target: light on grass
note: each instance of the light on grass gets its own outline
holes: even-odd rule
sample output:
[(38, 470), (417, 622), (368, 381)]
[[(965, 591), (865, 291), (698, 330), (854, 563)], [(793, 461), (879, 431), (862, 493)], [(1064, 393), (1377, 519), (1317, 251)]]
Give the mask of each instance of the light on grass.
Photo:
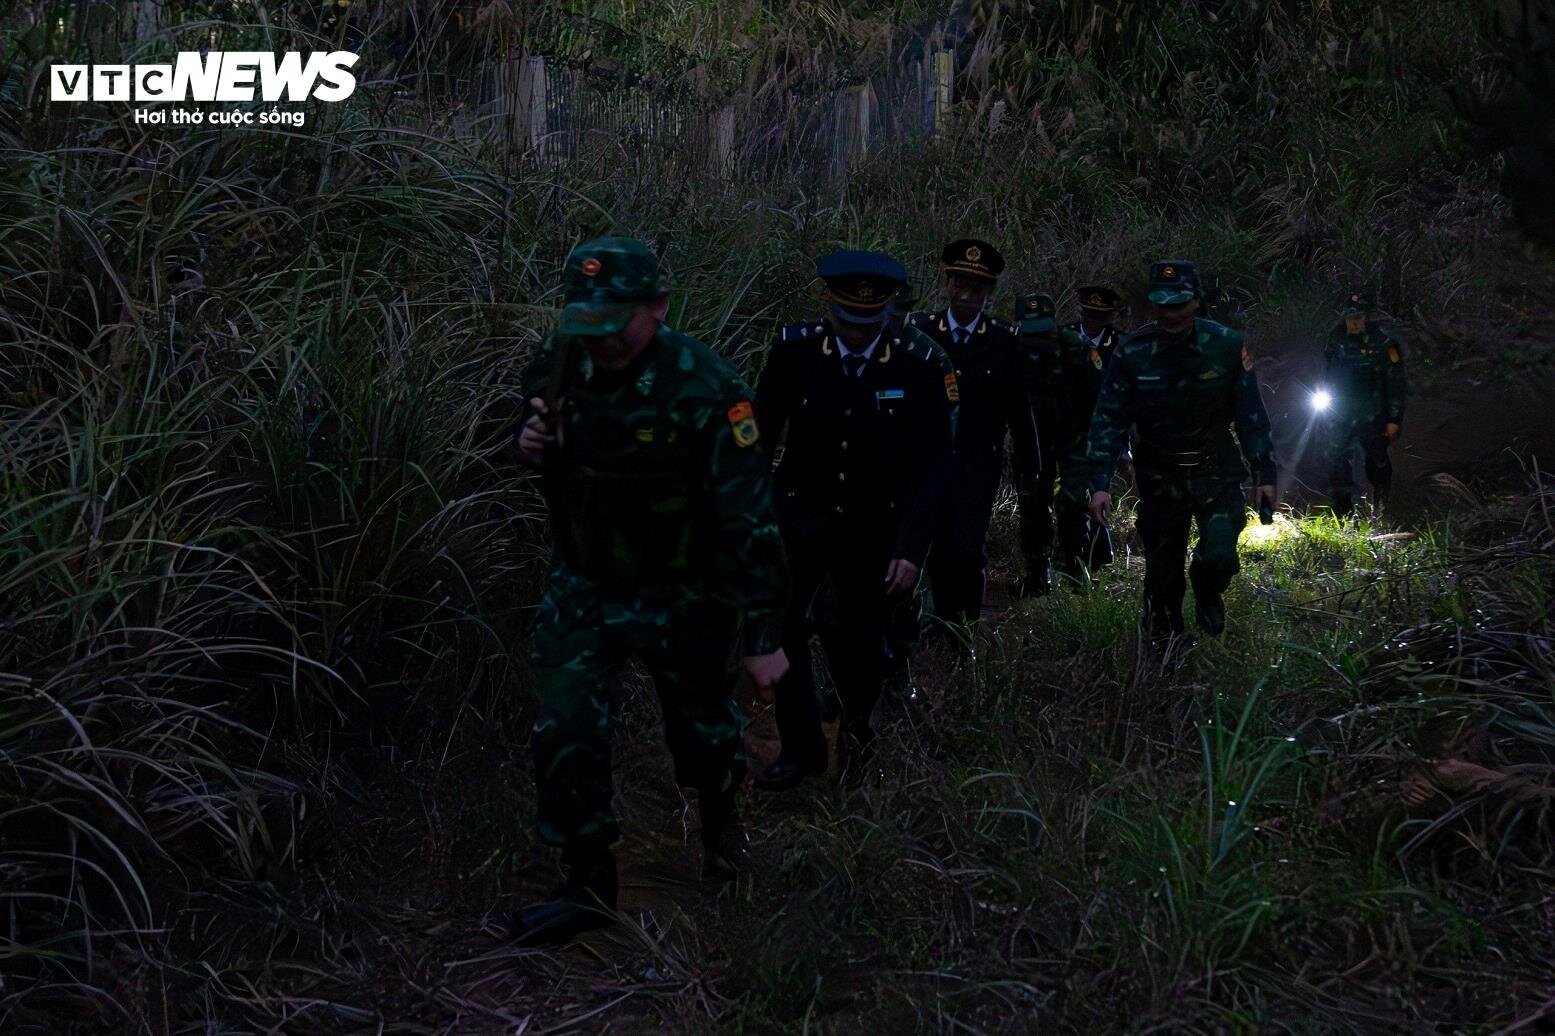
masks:
[(1266, 526), (1255, 520), (1248, 522), (1239, 537), (1239, 543), (1244, 546), (1267, 549), (1275, 546), (1297, 535), (1298, 531), (1294, 523), (1283, 513), (1275, 513), (1273, 523)]

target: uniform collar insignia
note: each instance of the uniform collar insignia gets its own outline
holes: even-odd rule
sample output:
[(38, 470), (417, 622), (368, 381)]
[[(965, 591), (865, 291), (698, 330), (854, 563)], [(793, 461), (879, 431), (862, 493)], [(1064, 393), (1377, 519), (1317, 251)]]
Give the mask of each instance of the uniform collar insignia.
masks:
[(649, 364), (643, 371), (636, 380), (634, 384), (639, 393), (645, 396), (650, 393), (656, 378), (656, 365)]

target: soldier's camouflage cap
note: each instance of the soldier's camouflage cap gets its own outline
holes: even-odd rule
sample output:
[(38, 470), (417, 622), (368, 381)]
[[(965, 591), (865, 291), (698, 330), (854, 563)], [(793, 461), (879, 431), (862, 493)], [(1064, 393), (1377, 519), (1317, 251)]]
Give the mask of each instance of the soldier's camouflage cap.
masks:
[(947, 273), (959, 274), (973, 279), (995, 281), (1005, 268), (1005, 259), (993, 245), (985, 241), (974, 239), (959, 239), (946, 244), (942, 251), (942, 269)]
[(1343, 316), (1364, 316), (1368, 313), (1371, 301), (1367, 293), (1358, 289), (1350, 292), (1346, 297), (1343, 312)]
[(1081, 287), (1078, 292), (1081, 308), (1086, 311), (1104, 314), (1112, 312), (1121, 302), (1121, 297), (1117, 291), (1106, 285), (1087, 285)]
[(601, 237), (581, 244), (569, 255), (564, 267), (563, 283), (565, 302), (558, 333), (563, 335), (602, 336), (618, 333), (624, 328), (634, 310), (643, 303), (657, 300), (667, 291), (660, 262), (647, 245), (636, 239), (621, 237)]
[(826, 286), (825, 296), (833, 316), (848, 323), (871, 324), (885, 320), (887, 307), (897, 300), (908, 279), (905, 269), (898, 261), (885, 253), (859, 250), (844, 250), (829, 255), (816, 262), (816, 273)]
[(1154, 304), (1167, 306), (1183, 304), (1199, 296), (1200, 282), (1193, 264), (1185, 260), (1163, 260), (1153, 264), (1150, 271), (1150, 284), (1149, 301)]
[(1040, 293), (1028, 293), (1018, 297), (1016, 301), (1016, 318), (1021, 334), (1033, 334), (1051, 332), (1056, 328), (1056, 303), (1052, 296)]

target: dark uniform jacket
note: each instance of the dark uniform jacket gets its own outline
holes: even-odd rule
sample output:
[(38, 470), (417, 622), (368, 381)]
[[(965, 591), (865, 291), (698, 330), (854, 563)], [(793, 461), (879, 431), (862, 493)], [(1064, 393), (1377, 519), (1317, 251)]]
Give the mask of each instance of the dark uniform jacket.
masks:
[(824, 321), (784, 326), (770, 352), (758, 383), (755, 404), (757, 421), (769, 450), (782, 440), (781, 457), (773, 477), (779, 523), (787, 537), (804, 539), (834, 528), (875, 528), (891, 548), (891, 555), (921, 565), (926, 555), (950, 456), (956, 380), (948, 360), (921, 336), (883, 336), (857, 378), (845, 374), (837, 341)]
[[(559, 382), (561, 441), (541, 471), (559, 558), (572, 570), (604, 589), (639, 595), (708, 600), (731, 607), (744, 616), (746, 654), (775, 651), (788, 589), (788, 568), (771, 501), (767, 457), (760, 448), (750, 392), (733, 367), (696, 339), (663, 327), (626, 372), (594, 372), (583, 345), (566, 350), (567, 369)], [(524, 374), (525, 398), (543, 397), (558, 359), (558, 341), (554, 335), (543, 343)]]
[(1406, 389), (1405, 372), (1401, 345), (1377, 325), (1369, 323), (1362, 335), (1349, 335), (1341, 323), (1333, 332), (1325, 348), (1327, 386), (1334, 398), (1334, 409), (1337, 415), (1360, 421), (1381, 421), (1402, 424)]
[(1201, 317), (1190, 332), (1174, 337), (1151, 322), (1122, 340), (1108, 367), (1091, 425), (1084, 461), (1092, 492), (1108, 489), (1116, 458), (1126, 442), (1130, 426), (1137, 427), (1139, 439), (1134, 458), (1141, 475), (1243, 477), (1250, 468), (1258, 485), (1275, 484), (1276, 471), (1270, 423), (1241, 333)]
[(1027, 362), (1013, 327), (985, 314), (980, 315), (967, 341), (956, 345), (946, 311), (915, 313), (909, 323), (943, 349), (955, 371), (959, 394), (956, 419), (954, 467), (961, 473), (955, 491), (993, 494), (1004, 469), (1004, 447), (1007, 433), (1014, 443), (1014, 472), (1019, 479), (1036, 478), (1041, 462), (1036, 428), (1025, 388)]
[(1088, 431), (1107, 368), (1116, 349), (1124, 335), (1114, 327), (1104, 328), (1096, 344), (1084, 335), (1081, 323), (1077, 322), (1060, 328), (1074, 335), (1072, 339), (1066, 338), (1057, 358), (1057, 372), (1058, 386), (1056, 415), (1066, 450), (1082, 444)]

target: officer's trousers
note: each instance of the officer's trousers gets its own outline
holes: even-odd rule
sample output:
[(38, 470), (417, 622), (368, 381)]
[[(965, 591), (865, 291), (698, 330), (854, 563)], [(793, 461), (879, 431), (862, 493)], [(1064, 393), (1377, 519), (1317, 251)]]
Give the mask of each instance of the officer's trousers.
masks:
[(540, 707), (532, 738), (538, 796), (538, 831), (545, 843), (566, 848), (605, 848), (619, 838), (619, 828), (612, 809), (611, 738), (609, 679), (612, 670), (635, 655), (649, 671), (659, 698), (677, 783), (706, 795), (731, 796), (746, 775), (741, 712), (733, 696), (735, 616), (731, 609), (706, 601), (686, 603), (670, 593), (648, 598), (629, 592), (607, 592), (563, 564), (557, 564), (534, 619), (531, 656)]
[(870, 716), (881, 693), (887, 651), (885, 621), (887, 601), (884, 586), (890, 544), (883, 541), (878, 527), (840, 533), (834, 528), (811, 536), (785, 539), (792, 574), (791, 595), (783, 621), (782, 642), (790, 667), (774, 693), (776, 717), (783, 757), (823, 766), (827, 755), (821, 707), (814, 680), (811, 635), (815, 631), (807, 610), (821, 583), (829, 578), (835, 598), (835, 620), (823, 641), (840, 705), (843, 732), (867, 740)]
[(1336, 510), (1347, 513), (1353, 505), (1355, 493), (1353, 466), (1353, 457), (1357, 443), (1363, 451), (1366, 478), (1373, 488), (1378, 505), (1385, 500), (1391, 484), (1392, 468), (1385, 430), (1386, 420), (1369, 419), (1341, 419), (1332, 424), (1329, 446), (1330, 498)]
[(941, 505), (930, 552), (925, 565), (932, 590), (935, 614), (944, 621), (961, 624), (974, 623), (979, 619), (986, 586), (987, 538), (1000, 471), (995, 467), (992, 471), (972, 472), (954, 471)]
[(1183, 631), (1182, 603), (1187, 583), (1184, 577), (1184, 559), (1187, 552), (1191, 523), (1197, 522), (1198, 534), (1189, 571), (1195, 596), (1200, 603), (1222, 594), (1240, 567), (1237, 551), (1238, 537), (1246, 522), (1246, 506), (1240, 477), (1220, 475), (1186, 475), (1154, 473), (1140, 469), (1138, 476), (1140, 500), (1136, 525), (1145, 557), (1144, 619), (1153, 634), (1176, 633)]

